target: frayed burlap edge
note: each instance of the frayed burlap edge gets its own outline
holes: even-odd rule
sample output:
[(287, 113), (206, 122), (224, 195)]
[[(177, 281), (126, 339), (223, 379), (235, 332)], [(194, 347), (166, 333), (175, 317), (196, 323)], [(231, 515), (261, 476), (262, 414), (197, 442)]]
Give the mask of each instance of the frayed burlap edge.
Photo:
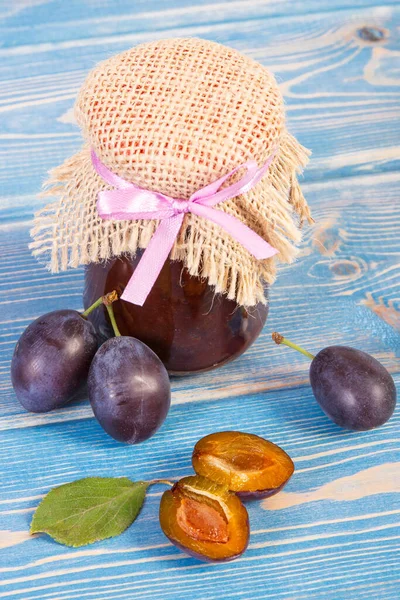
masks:
[[(146, 248), (157, 226), (158, 221), (104, 221), (99, 218), (96, 208), (97, 193), (101, 190), (109, 188), (93, 169), (90, 157), (90, 149), (86, 144), (82, 150), (51, 171), (41, 196), (57, 196), (60, 200), (49, 204), (36, 214), (31, 234), (34, 241), (30, 245), (34, 255), (44, 262), (53, 273), (91, 263), (96, 263), (125, 254), (134, 255), (138, 248)], [(312, 221), (308, 207), (296, 177), (307, 164), (310, 153), (286, 132), (281, 141), (278, 154), (266, 175), (257, 186), (245, 194), (220, 204), (217, 208), (240, 219), (277, 249), (279, 262), (291, 263), (297, 255), (296, 245), (301, 239), (300, 229), (304, 220)], [(188, 213), (170, 255), (171, 260), (181, 260), (191, 275), (203, 277), (215, 288), (215, 292), (225, 294), (242, 306), (250, 307), (259, 302), (265, 303), (264, 287), (276, 279), (276, 258), (257, 261), (250, 253), (215, 224)]]

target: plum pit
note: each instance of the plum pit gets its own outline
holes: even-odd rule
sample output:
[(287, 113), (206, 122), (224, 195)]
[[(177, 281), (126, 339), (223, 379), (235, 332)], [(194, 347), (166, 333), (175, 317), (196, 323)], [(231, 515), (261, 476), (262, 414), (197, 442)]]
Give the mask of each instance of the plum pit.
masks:
[(242, 554), (248, 545), (249, 533), (249, 525), (247, 511), (237, 496), (226, 488), (204, 477), (196, 475), (182, 479), (173, 486), (171, 490), (164, 492), (160, 504), (160, 524), (163, 531), (173, 544), (182, 549), (189, 554), (206, 561), (226, 561), (231, 560)]

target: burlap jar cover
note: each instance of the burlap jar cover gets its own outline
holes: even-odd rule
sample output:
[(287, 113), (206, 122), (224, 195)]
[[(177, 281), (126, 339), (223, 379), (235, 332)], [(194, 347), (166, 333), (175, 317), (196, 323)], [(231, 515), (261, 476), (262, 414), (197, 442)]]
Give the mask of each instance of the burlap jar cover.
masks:
[[(296, 176), (307, 163), (309, 152), (286, 130), (283, 101), (274, 76), (261, 65), (233, 49), (205, 40), (191, 38), (164, 40), (143, 44), (100, 63), (89, 75), (79, 93), (75, 110), (85, 141), (82, 150), (50, 172), (44, 194), (60, 198), (36, 214), (31, 247), (35, 256), (45, 257), (52, 272), (100, 261), (124, 254), (135, 254), (138, 248), (146, 248), (158, 224), (155, 220), (103, 221), (97, 212), (96, 203), (99, 192), (110, 187), (93, 168), (91, 149), (108, 169), (126, 180), (144, 188), (176, 198), (187, 199), (195, 192), (249, 160), (261, 165), (275, 152), (274, 160), (262, 180), (248, 192), (216, 205), (217, 209), (236, 217), (278, 250), (280, 262), (291, 262), (297, 254), (295, 244), (301, 240), (300, 227), (304, 219), (312, 220)], [(170, 255), (171, 260), (181, 260), (192, 275), (204, 277), (215, 290), (247, 308), (265, 300), (264, 284), (274, 282), (276, 267), (276, 257), (258, 261), (238, 242), (216, 224), (190, 213), (186, 215)]]

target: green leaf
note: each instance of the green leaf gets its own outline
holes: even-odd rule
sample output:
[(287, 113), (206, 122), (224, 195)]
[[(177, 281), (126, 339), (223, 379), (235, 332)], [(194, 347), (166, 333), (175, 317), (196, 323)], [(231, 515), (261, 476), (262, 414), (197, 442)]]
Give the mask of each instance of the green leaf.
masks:
[(48, 534), (59, 543), (73, 547), (78, 547), (101, 540), (119, 535), (134, 522), (145, 499), (146, 491), (149, 483), (143, 481), (133, 482), (127, 478), (112, 478), (90, 477), (54, 488), (48, 493), (38, 507), (33, 517), (30, 530), (31, 534), (43, 532)]

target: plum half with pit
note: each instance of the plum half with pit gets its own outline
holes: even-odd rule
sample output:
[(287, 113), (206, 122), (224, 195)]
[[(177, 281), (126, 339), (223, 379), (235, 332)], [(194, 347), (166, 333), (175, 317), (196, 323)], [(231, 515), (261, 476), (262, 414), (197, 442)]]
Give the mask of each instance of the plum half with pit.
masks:
[(162, 530), (172, 543), (190, 555), (208, 562), (219, 562), (232, 560), (240, 556), (247, 548), (249, 537), (249, 523), (247, 511), (237, 496), (226, 488), (202, 476), (191, 476), (181, 479), (171, 489), (163, 493), (160, 504), (159, 519)]
[(289, 480), (294, 471), (294, 465), (287, 453), (275, 444), (257, 435), (235, 431), (226, 431), (211, 434), (199, 440), (195, 446), (192, 458), (192, 462), (195, 472), (228, 487), (232, 491), (245, 500), (266, 498), (279, 492)]

